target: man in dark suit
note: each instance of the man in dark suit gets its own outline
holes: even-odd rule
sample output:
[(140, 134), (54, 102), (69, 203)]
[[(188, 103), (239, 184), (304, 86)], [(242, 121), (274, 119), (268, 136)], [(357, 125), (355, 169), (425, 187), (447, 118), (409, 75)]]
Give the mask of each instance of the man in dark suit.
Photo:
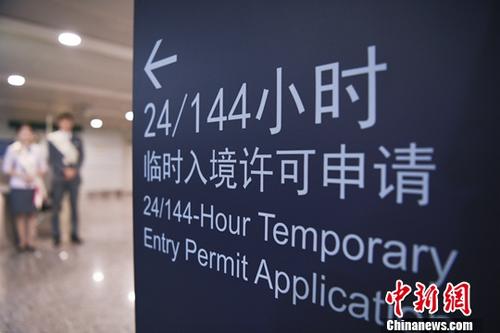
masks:
[(81, 181), (80, 169), (84, 158), (82, 140), (73, 133), (74, 123), (74, 118), (72, 114), (68, 113), (63, 113), (57, 117), (58, 130), (48, 135), (49, 151), (49, 162), (52, 172), (52, 207), (53, 211), (52, 222), (52, 229), (54, 245), (59, 247), (60, 243), (60, 223), (59, 218), (63, 196), (67, 192), (69, 192), (71, 212), (71, 241), (75, 244), (81, 244), (82, 241), (79, 235), (78, 225), (79, 221), (78, 210), (78, 194)]

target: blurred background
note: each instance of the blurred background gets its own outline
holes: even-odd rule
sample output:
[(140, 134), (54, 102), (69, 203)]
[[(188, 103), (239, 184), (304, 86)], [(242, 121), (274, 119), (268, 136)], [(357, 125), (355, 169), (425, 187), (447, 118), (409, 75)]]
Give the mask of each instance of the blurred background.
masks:
[(133, 0), (0, 0), (0, 161), (4, 155), (6, 147), (15, 139), (17, 125), (28, 122), (35, 129), (40, 147), (45, 147), (46, 135), (54, 130), (57, 114), (70, 111), (75, 116), (77, 133), (84, 143), (85, 159), (81, 172), (83, 180), (80, 191), (80, 217), (81, 233), (84, 243), (80, 246), (71, 245), (68, 241), (69, 228), (67, 203), (63, 204), (62, 219), (62, 247), (53, 248), (50, 236), (50, 212), (39, 213), (37, 251), (29, 254), (16, 251), (14, 244), (14, 225), (8, 211), (8, 178), (2, 174), (0, 180), (0, 333), (61, 332), (133, 332), (133, 308), (135, 296), (133, 288), (132, 239), (132, 156), (131, 129), (132, 119)]

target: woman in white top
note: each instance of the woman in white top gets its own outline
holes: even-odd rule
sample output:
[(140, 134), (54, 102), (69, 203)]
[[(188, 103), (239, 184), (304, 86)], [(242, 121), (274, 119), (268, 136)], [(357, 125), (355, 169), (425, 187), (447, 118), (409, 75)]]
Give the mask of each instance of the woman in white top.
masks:
[(19, 251), (35, 251), (34, 245), (36, 234), (36, 217), (37, 211), (41, 206), (45, 189), (43, 183), (43, 176), (47, 170), (46, 162), (41, 153), (39, 146), (34, 143), (35, 137), (32, 129), (30, 125), (21, 125), (18, 130), (17, 135), (17, 140), (8, 147), (4, 158), (3, 169), (4, 173), (10, 175), (10, 186), (9, 201), (11, 213), (15, 218), (17, 229)]

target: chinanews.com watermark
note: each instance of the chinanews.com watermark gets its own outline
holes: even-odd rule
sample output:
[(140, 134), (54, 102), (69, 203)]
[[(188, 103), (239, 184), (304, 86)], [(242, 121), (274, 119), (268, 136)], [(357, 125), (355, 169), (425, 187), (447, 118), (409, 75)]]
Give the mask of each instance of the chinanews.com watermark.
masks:
[[(385, 300), (388, 305), (392, 306), (396, 319), (387, 319), (383, 328), (383, 332), (479, 332), (479, 326), (477, 322), (471, 318), (472, 310), (470, 300), (471, 287), (469, 283), (463, 281), (457, 284), (447, 283), (445, 288), (441, 296), (437, 285), (433, 283), (427, 286), (420, 282), (415, 282), (413, 309), (417, 314), (428, 314), (432, 318), (410, 319), (403, 319), (403, 303), (412, 292), (412, 286), (406, 284), (401, 280), (397, 280), (395, 284), (395, 289), (386, 293)], [(452, 316), (455, 318), (445, 318), (435, 315), (440, 309), (440, 305), (442, 310), (447, 316)]]
[(383, 332), (478, 332), (478, 326), (476, 322), (472, 320), (454, 319), (442, 319), (435, 318), (431, 319), (391, 319), (387, 320)]

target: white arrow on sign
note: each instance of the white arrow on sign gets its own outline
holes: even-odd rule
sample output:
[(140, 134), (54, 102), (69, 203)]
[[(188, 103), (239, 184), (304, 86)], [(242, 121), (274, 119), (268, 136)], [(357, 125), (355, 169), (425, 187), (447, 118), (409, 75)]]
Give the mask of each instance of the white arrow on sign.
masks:
[(156, 43), (154, 47), (144, 68), (146, 74), (156, 89), (160, 89), (162, 87), (156, 77), (153, 73), (153, 70), (172, 64), (177, 62), (177, 54), (173, 55), (157, 61), (153, 61), (154, 58), (161, 44), (162, 40), (163, 39), (159, 39)]

